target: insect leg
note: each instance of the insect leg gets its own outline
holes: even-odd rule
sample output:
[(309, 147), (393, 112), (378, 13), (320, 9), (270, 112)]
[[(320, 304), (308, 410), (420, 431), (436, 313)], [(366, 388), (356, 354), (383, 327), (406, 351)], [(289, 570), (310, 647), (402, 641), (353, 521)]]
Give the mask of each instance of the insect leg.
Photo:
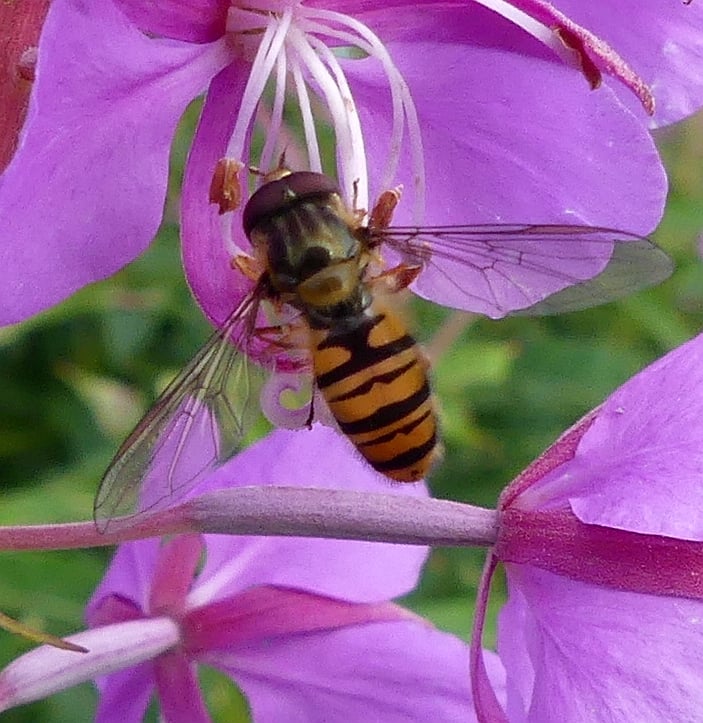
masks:
[(370, 279), (369, 283), (374, 285), (378, 284), (382, 284), (385, 291), (394, 293), (406, 288), (417, 278), (423, 267), (419, 264), (402, 264), (386, 270)]
[(260, 280), (265, 270), (261, 262), (255, 258), (242, 253), (232, 258), (230, 264), (232, 268), (237, 270), (250, 280), (257, 282)]

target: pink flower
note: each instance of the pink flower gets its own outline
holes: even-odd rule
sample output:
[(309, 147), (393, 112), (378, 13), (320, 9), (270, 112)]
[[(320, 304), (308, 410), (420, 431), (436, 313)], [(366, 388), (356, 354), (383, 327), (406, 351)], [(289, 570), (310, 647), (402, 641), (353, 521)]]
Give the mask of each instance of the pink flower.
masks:
[[(182, 208), (185, 269), (194, 292), (209, 318), (220, 324), (246, 290), (246, 280), (230, 268), (231, 255), (243, 241), (238, 217), (221, 219), (206, 195), (215, 164), (224, 155), (269, 166), (288, 139), (280, 117), (286, 78), (305, 126), (305, 165), (314, 171), (322, 166), (315, 117), (328, 120), (334, 130), (339, 180), (348, 199), (357, 180), (361, 207), (395, 182), (405, 183), (406, 197), (396, 217), (401, 224), (424, 216), (427, 223), (554, 222), (587, 223), (647, 234), (656, 224), (662, 211), (666, 182), (646, 125), (651, 86), (657, 102), (656, 124), (681, 118), (700, 103), (701, 89), (696, 35), (701, 7), (637, 3), (638, 27), (626, 29), (607, 3), (563, 3), (565, 11), (619, 48), (637, 73), (599, 39), (542, 0), (437, 3), (330, 1), (262, 0), (245, 4), (214, 0), (189, 3), (161, 2), (54, 0), (44, 26), (29, 113), (17, 153), (0, 180), (1, 323), (16, 322), (62, 300), (78, 288), (110, 275), (145, 250), (161, 222), (170, 146), (176, 124), (189, 101), (207, 90), (207, 97), (186, 170)], [(268, 138), (259, 157), (252, 157), (250, 145), (257, 113)], [(270, 79), (274, 100), (261, 102), (262, 88)], [(603, 87), (591, 94), (581, 72), (595, 86), (604, 74)]]
[[(155, 539), (123, 544), (88, 607), (89, 630), (70, 637), (70, 641), (84, 645), (90, 652), (69, 654), (44, 646), (19, 658), (0, 673), (0, 707), (4, 709), (45, 696), (85, 680), (97, 677), (100, 697), (97, 721), (141, 721), (151, 696), (156, 692), (166, 721), (209, 721), (196, 676), (198, 664), (213, 666), (231, 677), (244, 692), (256, 721), (369, 720), (382, 716), (384, 721), (429, 720), (464, 721), (473, 719), (468, 673), (468, 647), (390, 601), (414, 588), (427, 553), (425, 547), (304, 538), (208, 536), (178, 536), (165, 543)], [(267, 485), (293, 481), (295, 486), (331, 487), (335, 477), (360, 492), (388, 489), (380, 478), (349, 453), (348, 445), (328, 428), (317, 427), (309, 433), (277, 432), (248, 449), (207, 481), (210, 489), (231, 485), (233, 475), (239, 485)], [(400, 495), (425, 496), (423, 486), (396, 488)], [(496, 658), (489, 653), (487, 661), (498, 684), (502, 673)], [(305, 465), (312, 454), (319, 457), (318, 465)]]
[(703, 707), (703, 653), (703, 577), (703, 336), (699, 336), (636, 375), (566, 434), (504, 491), (500, 503), (501, 524), (498, 541), (487, 563), (475, 629), (473, 679), (480, 720), (506, 720), (491, 691), (478, 651), (489, 581), (497, 562), (504, 562), (510, 597), (499, 618), (498, 651), (507, 675), (507, 720), (537, 722), (589, 720), (632, 721), (693, 720)]

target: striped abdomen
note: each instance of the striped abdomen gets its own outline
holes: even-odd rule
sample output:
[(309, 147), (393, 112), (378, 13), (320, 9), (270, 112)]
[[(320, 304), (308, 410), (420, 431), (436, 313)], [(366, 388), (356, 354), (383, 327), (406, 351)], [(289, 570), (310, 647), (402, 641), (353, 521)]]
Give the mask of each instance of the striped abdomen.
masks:
[(316, 382), (339, 426), (374, 469), (397, 481), (406, 482), (417, 481), (426, 475), (437, 455), (437, 424), (424, 361), (415, 341), (408, 333), (401, 319), (375, 300), (357, 319), (345, 319), (343, 327), (312, 328), (312, 353)]

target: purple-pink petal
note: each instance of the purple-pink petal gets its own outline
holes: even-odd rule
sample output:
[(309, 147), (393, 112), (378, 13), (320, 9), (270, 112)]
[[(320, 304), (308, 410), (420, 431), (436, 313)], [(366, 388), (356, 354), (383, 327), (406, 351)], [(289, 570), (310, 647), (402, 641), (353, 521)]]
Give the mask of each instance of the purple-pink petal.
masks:
[[(381, 720), (385, 723), (433, 720), (465, 722), (475, 720), (468, 681), (468, 649), (459, 639), (418, 622), (395, 622), (361, 625), (330, 632), (279, 638), (229, 654), (217, 652), (211, 656), (210, 664), (227, 670), (248, 697), (254, 719), (260, 723), (286, 721), (301, 723), (313, 720), (333, 720), (358, 721)], [(492, 654), (492, 672), (500, 677), (500, 665)]]
[[(703, 102), (703, 87), (701, 70), (703, 53), (699, 30), (703, 21), (703, 8), (696, 2), (661, 5), (657, 0), (627, 0), (616, 5), (606, 1), (561, 0), (553, 5), (555, 11), (564, 15), (610, 45), (653, 92), (656, 111), (651, 122), (655, 127), (672, 123), (698, 110)], [(367, 24), (386, 42), (425, 38), (425, 24), (417, 21), (419, 11), (425, 21), (431, 16), (443, 18), (441, 24), (430, 36), (440, 42), (462, 39), (480, 45), (493, 45), (509, 48), (501, 36), (492, 34), (494, 26), (487, 11), (470, 2), (450, 4), (427, 0), (409, 3), (396, 0), (379, 8), (377, 3), (366, 0), (333, 3), (338, 11), (350, 13)], [(636, 113), (643, 115), (640, 101), (619, 79), (603, 79)], [(547, 13), (540, 14), (537, 6), (547, 4), (528, 1), (512, 3), (517, 7), (552, 26)], [(472, 28), (465, 20), (471, 13), (484, 13), (487, 20), (479, 25), (480, 37), (468, 35)], [(305, 4), (324, 7), (331, 4), (324, 0), (309, 0)], [(548, 51), (542, 49), (544, 56), (557, 64), (562, 62)], [(524, 49), (513, 46), (514, 52), (524, 54)], [(499, 19), (497, 13), (490, 13), (496, 23)], [(623, 22), (624, 17), (631, 18), (633, 22)], [(528, 43), (536, 44), (523, 33)]]
[[(426, 224), (495, 223), (569, 223), (611, 227), (644, 234), (656, 227), (662, 213), (667, 183), (653, 142), (639, 120), (606, 88), (592, 93), (574, 71), (538, 56), (523, 56), (500, 48), (418, 42), (392, 43), (389, 49), (413, 92), (424, 140), (427, 178)], [(500, 317), (516, 292), (510, 277), (501, 288), (499, 277), (494, 280), (493, 300), (484, 288), (486, 275), (434, 254), (433, 261), (413, 285), (415, 291), (439, 303)], [(378, 179), (390, 135), (390, 111), (382, 79), (365, 60), (346, 63), (366, 133), (371, 178)], [(547, 269), (538, 276), (519, 268), (514, 275), (533, 295), (555, 292), (556, 276)], [(412, 223), (413, 197), (409, 188), (397, 211), (394, 224)], [(480, 26), (483, 34), (501, 22), (507, 39), (521, 32), (499, 17)], [(561, 268), (576, 278), (581, 272), (565, 257)], [(413, 178), (406, 157), (397, 178)], [(583, 261), (583, 276), (596, 273)], [(422, 59), (433, 57), (433, 73)], [(514, 41), (519, 48), (525, 41), (517, 36)]]
[(186, 104), (206, 87), (208, 79), (228, 61), (228, 51), (223, 43), (196, 45), (149, 38), (136, 30), (109, 0), (97, 4), (66, 0), (56, 0), (51, 6), (42, 34), (34, 90), (19, 150), (0, 180), (0, 263), (2, 270), (0, 323), (13, 323), (56, 303), (80, 287), (114, 273), (145, 249), (159, 227), (166, 188), (170, 146), (175, 127)]
[(191, 611), (182, 622), (183, 632), (189, 654), (196, 656), (200, 653), (208, 654), (215, 650), (231, 650), (252, 644), (260, 644), (263, 640), (319, 631), (326, 631), (363, 623), (404, 620), (415, 618), (408, 610), (390, 602), (363, 604), (314, 595), (305, 591), (265, 586), (259, 586), (245, 591), (235, 596), (202, 606)]
[[(661, 216), (667, 182), (653, 142), (639, 120), (626, 110), (608, 88), (591, 92), (576, 71), (553, 62), (547, 50), (510, 22), (478, 5), (471, 5), (453, 26), (445, 28), (441, 12), (423, 13), (423, 39), (390, 43), (388, 49), (412, 91), (423, 132), (427, 170), (427, 223), (556, 222), (585, 223), (643, 233), (651, 231)], [(348, 61), (344, 68), (351, 76), (362, 119), (371, 124), (366, 134), (371, 178), (378, 181), (389, 138), (389, 104), (383, 78), (369, 61)], [(411, 206), (402, 199), (395, 222), (409, 223)], [(444, 42), (424, 40), (437, 34)], [(398, 177), (412, 178), (407, 171)], [(431, 69), (425, 60), (432, 57)], [(376, 194), (385, 189), (371, 188)]]
[(519, 499), (520, 508), (556, 508), (567, 503), (583, 522), (643, 533), (668, 536), (690, 540), (703, 540), (703, 487), (700, 483), (703, 473), (703, 336), (699, 336), (671, 352), (628, 381), (609, 398), (598, 411), (593, 422), (581, 439), (575, 457), (523, 491)]
[[(234, 595), (250, 587), (268, 585), (304, 589), (317, 594), (358, 602), (374, 602), (390, 599), (408, 593), (416, 584), (427, 553), (425, 548), (358, 541), (328, 540), (305, 538), (208, 536), (206, 562), (196, 587), (189, 596), (189, 607)], [(333, 488), (425, 497), (427, 490), (423, 484), (393, 485), (385, 477), (374, 472), (359, 456), (348, 441), (335, 430), (316, 424), (311, 430), (287, 431), (278, 429), (244, 451), (210, 477), (204, 489), (216, 489), (221, 487), (281, 485), (299, 487)]]
[(226, 0), (151, 0), (147, 4), (141, 0), (116, 0), (118, 6), (137, 27), (146, 32), (170, 38), (200, 43), (210, 42), (224, 35), (227, 12), (230, 3)]
[(196, 665), (183, 650), (174, 650), (160, 656), (154, 663), (156, 684), (160, 708), (164, 719), (170, 723), (207, 723), (211, 720), (207, 711), (198, 682)]
[(95, 723), (141, 723), (144, 719), (146, 711), (155, 689), (153, 661), (148, 661), (138, 665), (116, 672), (98, 679), (96, 683), (99, 690), (98, 702), (95, 717)]
[(499, 620), (499, 653), (507, 668), (509, 721), (556, 721), (595, 718), (616, 721), (685, 720), (703, 704), (700, 683), (703, 662), (698, 643), (703, 615), (699, 570), (703, 527), (700, 493), (703, 439), (703, 337), (697, 337), (670, 353), (625, 383), (606, 402), (573, 428), (515, 482), (501, 498), (502, 530), (494, 554), (505, 562), (511, 596)]
[(88, 604), (86, 610), (86, 619), (89, 625), (93, 626), (104, 623), (105, 611), (102, 606), (105, 601), (112, 597), (129, 601), (144, 613), (149, 609), (152, 582), (160, 554), (161, 544), (160, 539), (147, 539), (127, 543), (119, 546), (107, 571)]
[(509, 718), (512, 723), (526, 722), (543, 723), (597, 719), (626, 723), (634, 721), (691, 720), (692, 713), (703, 709), (703, 689), (700, 684), (703, 668), (702, 637), (703, 603), (684, 599), (616, 591), (569, 580), (529, 566), (510, 566), (506, 567), (511, 596), (500, 614), (498, 648), (506, 668)]
[[(185, 272), (193, 294), (208, 318), (215, 324), (221, 325), (237, 307), (247, 292), (252, 289), (253, 283), (231, 267), (231, 253), (225, 248), (222, 230), (223, 221), (218, 212), (218, 207), (209, 201), (208, 192), (216, 164), (225, 154), (226, 146), (235, 123), (240, 99), (247, 80), (247, 66), (234, 62), (213, 79), (206, 97), (200, 120), (187, 162), (184, 176), (181, 207), (182, 252)], [(234, 237), (245, 249), (248, 245), (241, 228), (240, 215), (235, 215)]]

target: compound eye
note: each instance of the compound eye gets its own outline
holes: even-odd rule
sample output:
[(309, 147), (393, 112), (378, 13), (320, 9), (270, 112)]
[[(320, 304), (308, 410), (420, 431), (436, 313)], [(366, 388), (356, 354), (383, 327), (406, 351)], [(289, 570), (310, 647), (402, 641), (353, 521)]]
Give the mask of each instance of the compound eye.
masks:
[(323, 174), (311, 172), (296, 172), (265, 184), (252, 195), (245, 207), (243, 213), (243, 228), (248, 238), (252, 230), (272, 216), (279, 215), (294, 204), (306, 199), (331, 195), (340, 193), (337, 183), (327, 176)]

